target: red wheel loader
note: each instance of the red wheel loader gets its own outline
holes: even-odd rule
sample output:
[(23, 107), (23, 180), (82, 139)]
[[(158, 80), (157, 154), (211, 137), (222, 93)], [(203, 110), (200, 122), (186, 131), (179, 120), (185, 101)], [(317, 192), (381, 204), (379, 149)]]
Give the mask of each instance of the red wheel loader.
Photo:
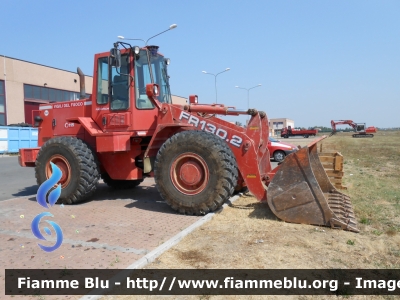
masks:
[[(154, 177), (158, 191), (172, 209), (181, 213), (199, 215), (214, 211), (230, 198), (236, 188), (246, 186), (259, 201), (267, 201), (273, 213), (284, 221), (327, 226), (358, 232), (357, 226), (349, 198), (335, 189), (330, 183), (317, 155), (316, 142), (288, 156), (280, 166), (272, 170), (268, 148), (268, 119), (265, 113), (256, 109), (242, 110), (220, 104), (198, 104), (197, 96), (191, 95), (187, 105), (172, 104), (167, 71), (169, 60), (159, 53), (156, 46), (133, 47), (127, 43), (118, 41), (110, 52), (95, 54), (92, 96), (85, 98), (84, 78), (80, 69), (81, 100), (41, 105), (38, 111), (34, 111), (35, 126), (39, 129), (39, 148), (21, 149), (19, 155), (20, 166), (34, 167), (38, 185), (49, 179), (52, 173), (50, 162), (58, 166), (63, 174), (59, 182), (62, 188), (58, 203), (73, 204), (84, 200), (92, 195), (100, 178), (110, 186), (120, 188), (132, 188), (140, 184), (145, 177)], [(242, 115), (252, 116), (246, 129), (216, 117), (220, 115)]]

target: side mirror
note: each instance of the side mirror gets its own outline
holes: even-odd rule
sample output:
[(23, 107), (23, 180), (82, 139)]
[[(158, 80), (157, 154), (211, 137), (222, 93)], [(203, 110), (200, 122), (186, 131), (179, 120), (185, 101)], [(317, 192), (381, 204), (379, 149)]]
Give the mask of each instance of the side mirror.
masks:
[(159, 96), (159, 86), (156, 84), (147, 84), (146, 87), (146, 94), (152, 103), (159, 109), (161, 109), (161, 105), (159, 101), (157, 100), (157, 96)]
[(192, 104), (197, 104), (198, 102), (198, 96), (196, 95), (190, 95), (189, 98), (189, 103)]
[(120, 50), (116, 48), (112, 48), (110, 51), (109, 61), (109, 65), (113, 67), (120, 68), (121, 66), (121, 54)]
[(159, 96), (159, 86), (156, 84), (147, 84), (146, 87), (146, 95), (151, 99), (155, 97)]

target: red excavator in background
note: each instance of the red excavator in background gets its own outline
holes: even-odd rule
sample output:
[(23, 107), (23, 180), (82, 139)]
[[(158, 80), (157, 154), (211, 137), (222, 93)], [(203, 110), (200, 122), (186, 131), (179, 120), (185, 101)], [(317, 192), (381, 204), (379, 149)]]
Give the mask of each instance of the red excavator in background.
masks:
[(377, 128), (373, 126), (369, 127), (366, 128), (366, 123), (355, 123), (354, 121), (350, 120), (331, 120), (332, 134), (331, 132), (330, 136), (336, 134), (337, 130), (336, 129), (336, 125), (339, 125), (346, 124), (352, 127), (356, 133), (351, 136), (354, 138), (371, 138), (375, 135), (372, 134), (377, 132)]

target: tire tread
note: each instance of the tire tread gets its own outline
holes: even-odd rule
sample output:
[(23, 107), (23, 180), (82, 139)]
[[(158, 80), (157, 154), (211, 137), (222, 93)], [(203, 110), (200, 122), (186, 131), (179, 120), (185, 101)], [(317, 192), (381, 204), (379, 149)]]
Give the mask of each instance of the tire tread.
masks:
[[(167, 140), (160, 148), (155, 161), (155, 177), (156, 185), (163, 199), (175, 210), (183, 214), (198, 215), (202, 215), (216, 210), (233, 194), (237, 180), (238, 172), (236, 160), (231, 150), (224, 140), (210, 133), (202, 131), (192, 130), (177, 133)], [(163, 179), (159, 171), (164, 167), (163, 164), (168, 164), (164, 159), (165, 155), (175, 147), (181, 148), (194, 141), (201, 141), (198, 147), (203, 147), (208, 151), (212, 151), (211, 155), (215, 155), (220, 163), (218, 171), (218, 178), (220, 178), (214, 191), (210, 197), (198, 205), (186, 206), (180, 201), (168, 194), (165, 187), (165, 179)]]
[(86, 143), (80, 139), (74, 137), (64, 136), (56, 137), (49, 140), (42, 146), (38, 154), (35, 164), (35, 175), (38, 186), (43, 183), (41, 172), (40, 170), (47, 161), (41, 161), (41, 156), (44, 156), (47, 151), (53, 147), (57, 147), (66, 149), (72, 153), (79, 166), (80, 172), (80, 176), (78, 179), (78, 184), (73, 192), (66, 196), (61, 196), (57, 202), (58, 203), (70, 204), (82, 202), (91, 196), (96, 190), (98, 181), (100, 177), (99, 164), (96, 156), (94, 153)]

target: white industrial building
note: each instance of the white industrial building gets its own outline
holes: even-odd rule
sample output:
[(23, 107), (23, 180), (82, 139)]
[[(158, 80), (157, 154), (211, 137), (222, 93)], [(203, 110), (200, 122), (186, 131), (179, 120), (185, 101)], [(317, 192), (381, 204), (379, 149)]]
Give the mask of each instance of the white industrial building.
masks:
[(290, 126), (293, 128), (295, 128), (293, 120), (285, 118), (272, 118), (274, 119), (269, 119), (269, 123), (270, 135), (273, 136), (280, 136), (281, 130), (286, 127)]

